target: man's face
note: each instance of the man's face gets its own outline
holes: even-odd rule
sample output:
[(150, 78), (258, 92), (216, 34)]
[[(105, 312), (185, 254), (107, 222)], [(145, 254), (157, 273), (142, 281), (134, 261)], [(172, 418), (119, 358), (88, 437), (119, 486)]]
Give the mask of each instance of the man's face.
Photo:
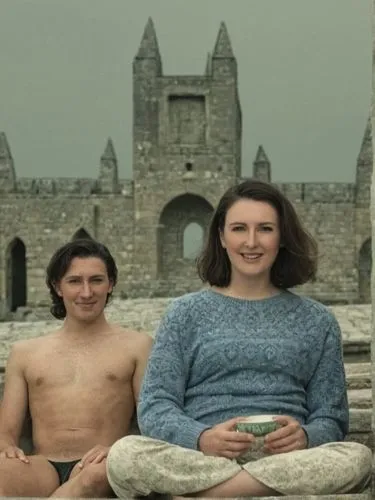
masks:
[(113, 286), (109, 280), (105, 263), (100, 258), (94, 257), (76, 257), (72, 260), (69, 268), (56, 287), (56, 292), (62, 297), (67, 313), (67, 318), (73, 318), (78, 320), (91, 322), (98, 318), (102, 313), (106, 304), (107, 296), (112, 290)]

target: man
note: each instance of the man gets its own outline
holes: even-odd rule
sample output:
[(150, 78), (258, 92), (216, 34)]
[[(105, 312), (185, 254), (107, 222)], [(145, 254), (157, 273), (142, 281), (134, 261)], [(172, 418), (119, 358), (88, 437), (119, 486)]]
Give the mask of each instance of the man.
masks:
[[(152, 340), (147, 334), (127, 330), (107, 322), (104, 311), (117, 280), (117, 269), (113, 258), (105, 246), (92, 240), (76, 240), (65, 245), (55, 252), (47, 269), (47, 282), (52, 300), (51, 312), (57, 319), (65, 319), (62, 327), (51, 334), (15, 343), (7, 363), (4, 394), (0, 414), (0, 496), (59, 497), (105, 497), (113, 494), (106, 478), (106, 457), (110, 447), (117, 439), (128, 434)], [(32, 456), (26, 456), (19, 446), (20, 435), (28, 410), (31, 417), (34, 450)]]

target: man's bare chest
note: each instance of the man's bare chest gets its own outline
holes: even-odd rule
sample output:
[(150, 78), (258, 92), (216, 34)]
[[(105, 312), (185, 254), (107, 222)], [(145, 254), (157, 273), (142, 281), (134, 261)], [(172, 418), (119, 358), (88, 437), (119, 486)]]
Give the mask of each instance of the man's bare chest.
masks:
[(134, 362), (132, 357), (121, 351), (105, 348), (101, 350), (85, 349), (78, 350), (68, 349), (46, 349), (31, 356), (26, 371), (26, 378), (29, 388), (36, 390), (81, 387), (103, 389), (130, 383), (134, 372)]

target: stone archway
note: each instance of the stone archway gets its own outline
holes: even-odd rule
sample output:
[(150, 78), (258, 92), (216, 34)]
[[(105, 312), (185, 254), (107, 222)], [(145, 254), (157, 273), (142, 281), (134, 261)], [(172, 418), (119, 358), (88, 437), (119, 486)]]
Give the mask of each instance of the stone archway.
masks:
[(186, 232), (193, 225), (198, 225), (203, 231), (203, 239), (208, 228), (208, 224), (214, 208), (202, 197), (190, 194), (185, 194), (172, 199), (164, 208), (159, 219), (158, 242), (158, 274), (160, 278), (167, 279), (190, 277), (196, 277), (195, 265), (193, 257), (184, 255), (184, 250), (186, 246)]
[(72, 240), (83, 239), (92, 239), (92, 238), (88, 232), (83, 228), (79, 228), (74, 234), (72, 238)]
[(358, 265), (359, 275), (359, 297), (361, 303), (371, 303), (371, 282), (372, 260), (371, 238), (368, 238), (363, 244), (360, 250), (359, 255), (359, 261)]
[(18, 307), (26, 306), (27, 300), (27, 280), (26, 257), (26, 248), (22, 240), (16, 237), (9, 245), (6, 254), (6, 294), (8, 310), (13, 312), (16, 311)]

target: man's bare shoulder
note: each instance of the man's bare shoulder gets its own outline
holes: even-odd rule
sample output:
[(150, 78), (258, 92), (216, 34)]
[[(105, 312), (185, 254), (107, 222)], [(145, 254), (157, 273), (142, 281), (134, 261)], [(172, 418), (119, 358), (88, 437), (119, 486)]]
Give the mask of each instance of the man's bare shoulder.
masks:
[(24, 352), (34, 348), (41, 343), (45, 343), (51, 341), (57, 337), (60, 333), (60, 329), (55, 331), (54, 331), (38, 336), (27, 339), (18, 340), (12, 344), (12, 349), (18, 352)]
[(148, 355), (151, 349), (153, 341), (152, 337), (143, 331), (139, 331), (128, 328), (123, 327), (120, 325), (112, 325), (112, 331), (118, 342), (126, 348), (126, 352), (130, 352), (134, 354), (135, 358), (141, 358)]
[(30, 353), (35, 352), (35, 350), (41, 346), (46, 344), (53, 340), (57, 336), (59, 331), (56, 331), (46, 334), (31, 338), (19, 340), (13, 343), (11, 347), (9, 356), (16, 357), (21, 357), (25, 356)]

